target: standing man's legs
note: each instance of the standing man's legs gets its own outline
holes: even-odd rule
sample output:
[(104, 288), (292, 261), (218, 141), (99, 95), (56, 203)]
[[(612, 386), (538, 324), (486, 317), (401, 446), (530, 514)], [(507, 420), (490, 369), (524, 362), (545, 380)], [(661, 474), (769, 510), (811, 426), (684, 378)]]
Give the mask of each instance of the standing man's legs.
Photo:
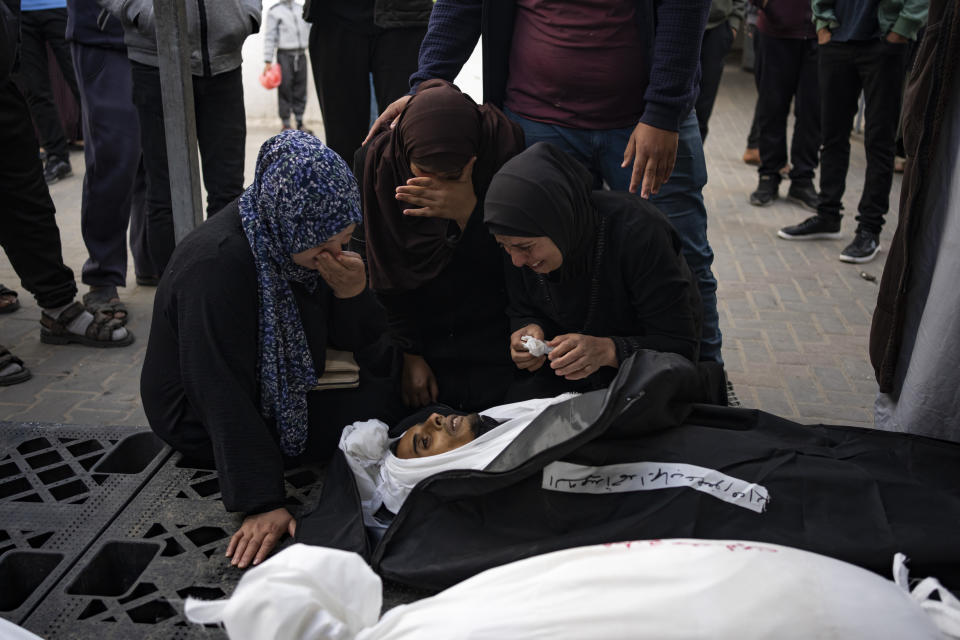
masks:
[(162, 96), (158, 68), (131, 61), (133, 100), (138, 115), (143, 164), (146, 176), (146, 232), (150, 256), (157, 270), (156, 275), (161, 276), (175, 247), (175, 240), (163, 117)]
[[(787, 121), (799, 73), (798, 46), (803, 42), (794, 39), (780, 38), (759, 31), (756, 36), (761, 54), (766, 63), (760, 73), (758, 89), (759, 93), (756, 111), (759, 130), (759, 142), (760, 165), (758, 170), (759, 180), (757, 190), (750, 195), (750, 204), (757, 206), (769, 206), (779, 197), (778, 190), (781, 179), (780, 170), (787, 162)], [(811, 205), (814, 209), (817, 203), (812, 201)]]
[(708, 130), (708, 124), (723, 74), (724, 60), (732, 45), (734, 38), (729, 22), (725, 22), (715, 27), (705, 31), (701, 48), (701, 78), (700, 93), (695, 105), (695, 112), (697, 117), (702, 140), (705, 141)]
[(818, 71), (820, 98), (821, 129), (820, 190), (817, 214), (796, 225), (785, 227), (778, 231), (779, 238), (792, 240), (835, 239), (840, 237), (842, 200), (849, 163), (850, 145), (850, 134), (858, 106), (860, 82), (853, 56), (854, 43), (831, 43), (818, 46)]
[(857, 63), (864, 92), (865, 106), (865, 123), (864, 142), (867, 164), (863, 190), (859, 205), (858, 227), (879, 235), (889, 206), (889, 196), (893, 175), (893, 165), (896, 148), (896, 135), (901, 106), (903, 77), (909, 48), (909, 44), (894, 44), (880, 39), (869, 51), (865, 48), (857, 53)]
[[(703, 322), (700, 351), (700, 359), (721, 362), (722, 339), (717, 308), (717, 281), (711, 269), (714, 255), (707, 236), (707, 216), (702, 191), (707, 181), (707, 171), (697, 118), (693, 112), (680, 125), (676, 163), (669, 179), (651, 200), (669, 219), (680, 236), (683, 244), (683, 254), (692, 271), (696, 274), (703, 307)], [(627, 191), (633, 167), (621, 168), (622, 157), (633, 128), (611, 130), (607, 136), (603, 154), (604, 178), (612, 190)]]
[(819, 149), (821, 136), (820, 125), (820, 95), (819, 91), (817, 42), (813, 38), (799, 42), (797, 54), (799, 66), (797, 75), (794, 99), (795, 127), (791, 142), (791, 167), (790, 176), (792, 189), (794, 184), (812, 185), (816, 169), (819, 163)]
[(209, 77), (193, 77), (198, 143), (205, 187), (207, 192), (207, 216), (213, 215), (242, 194), (245, 156), (246, 122), (241, 67)]
[(73, 272), (63, 262), (60, 236), (55, 217), (55, 208), (44, 180), (38, 154), (39, 148), (33, 132), (27, 103), (12, 81), (8, 81), (0, 90), (0, 168), (0, 243), (24, 287), (33, 294), (41, 308), (53, 308), (69, 304), (75, 297), (77, 290)]
[(139, 121), (131, 97), (133, 92), (129, 61), (123, 51), (72, 43), (72, 49), (81, 97), (86, 166), (81, 207), (81, 231), (89, 256), (82, 268), (82, 281), (93, 288), (126, 286), (127, 246), (126, 237), (136, 176), (141, 162)]
[[(50, 184), (72, 173), (66, 139), (50, 85), (46, 44), (51, 32), (59, 26), (59, 38), (62, 43), (66, 25), (66, 9), (44, 10), (23, 12), (21, 20), (21, 66), (19, 75), (22, 80), (27, 100), (40, 136), (40, 143), (47, 152), (49, 170), (45, 178)], [(75, 94), (77, 90), (72, 65), (65, 70), (60, 62), (63, 73)]]
[(394, 101), (409, 92), (409, 77), (417, 70), (419, 49), (426, 32), (426, 26), (382, 30), (373, 41), (370, 55), (374, 86), (379, 109), (381, 113)]
[(367, 107), (370, 103), (369, 75), (370, 67), (370, 41), (374, 36), (358, 31), (348, 22), (328, 14), (312, 24), (310, 35), (310, 54), (313, 73), (323, 118), (326, 144), (352, 166), (354, 154), (368, 132), (370, 123)]

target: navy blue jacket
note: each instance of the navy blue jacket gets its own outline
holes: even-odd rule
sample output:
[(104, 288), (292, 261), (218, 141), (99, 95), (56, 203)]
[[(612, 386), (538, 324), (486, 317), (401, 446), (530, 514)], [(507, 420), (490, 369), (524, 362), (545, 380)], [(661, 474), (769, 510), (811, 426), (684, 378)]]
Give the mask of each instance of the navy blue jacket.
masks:
[[(644, 62), (650, 66), (649, 82), (644, 91), (645, 106), (640, 121), (661, 129), (676, 131), (692, 109), (698, 94), (700, 81), (700, 47), (710, 7), (710, 0), (636, 0), (636, 15), (647, 51)], [(483, 37), (483, 80), (484, 100), (502, 108), (505, 94), (516, 4), (513, 0), (437, 0), (431, 15), (427, 34), (421, 46), (418, 71), (409, 78), (413, 89), (421, 82), (433, 77), (453, 81), (477, 44), (479, 37)]]

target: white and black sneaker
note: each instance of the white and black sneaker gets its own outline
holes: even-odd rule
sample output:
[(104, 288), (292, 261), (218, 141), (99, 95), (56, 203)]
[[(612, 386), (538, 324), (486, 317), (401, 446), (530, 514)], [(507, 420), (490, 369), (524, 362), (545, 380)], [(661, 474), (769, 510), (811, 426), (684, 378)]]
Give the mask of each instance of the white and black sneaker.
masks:
[(785, 227), (779, 230), (777, 235), (782, 239), (793, 240), (838, 239), (841, 237), (840, 226), (841, 223), (839, 218), (833, 219), (818, 215), (813, 215), (797, 225)]
[(878, 234), (858, 228), (854, 240), (840, 253), (839, 260), (848, 263), (865, 263), (873, 260), (881, 249)]

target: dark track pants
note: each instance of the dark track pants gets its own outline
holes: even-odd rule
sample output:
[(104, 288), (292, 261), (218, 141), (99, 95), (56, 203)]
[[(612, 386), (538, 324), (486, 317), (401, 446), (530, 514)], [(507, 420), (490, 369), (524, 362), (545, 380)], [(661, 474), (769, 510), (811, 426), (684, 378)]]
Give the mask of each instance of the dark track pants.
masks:
[(83, 115), (84, 151), (86, 167), (81, 208), (81, 231), (89, 256), (82, 269), (82, 282), (92, 286), (125, 286), (127, 267), (127, 229), (129, 223), (136, 274), (142, 276), (157, 276), (146, 247), (146, 185), (141, 156), (139, 121), (132, 99), (133, 91), (129, 60), (123, 50), (86, 46), (73, 42), (71, 49), (79, 87)]

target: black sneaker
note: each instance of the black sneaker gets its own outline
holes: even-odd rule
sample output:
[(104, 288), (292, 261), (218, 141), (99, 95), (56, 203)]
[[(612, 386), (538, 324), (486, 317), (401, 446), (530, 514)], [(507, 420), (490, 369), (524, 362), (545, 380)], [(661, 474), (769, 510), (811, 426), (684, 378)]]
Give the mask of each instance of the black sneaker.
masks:
[(757, 190), (750, 195), (749, 200), (750, 204), (756, 206), (769, 206), (778, 198), (779, 176), (762, 175), (760, 179)]
[(833, 220), (829, 218), (818, 215), (813, 215), (797, 225), (781, 228), (777, 234), (780, 238), (792, 240), (837, 239), (841, 237), (839, 219)]
[(72, 173), (72, 168), (69, 162), (57, 157), (52, 157), (48, 159), (44, 172), (44, 178), (47, 184), (52, 184), (57, 182), (61, 179), (71, 175)]
[(788, 200), (799, 204), (806, 209), (813, 212), (817, 211), (819, 200), (819, 196), (811, 183), (791, 183), (787, 196)]
[(858, 228), (854, 240), (840, 253), (839, 260), (848, 263), (864, 263), (873, 260), (881, 249), (878, 234)]

